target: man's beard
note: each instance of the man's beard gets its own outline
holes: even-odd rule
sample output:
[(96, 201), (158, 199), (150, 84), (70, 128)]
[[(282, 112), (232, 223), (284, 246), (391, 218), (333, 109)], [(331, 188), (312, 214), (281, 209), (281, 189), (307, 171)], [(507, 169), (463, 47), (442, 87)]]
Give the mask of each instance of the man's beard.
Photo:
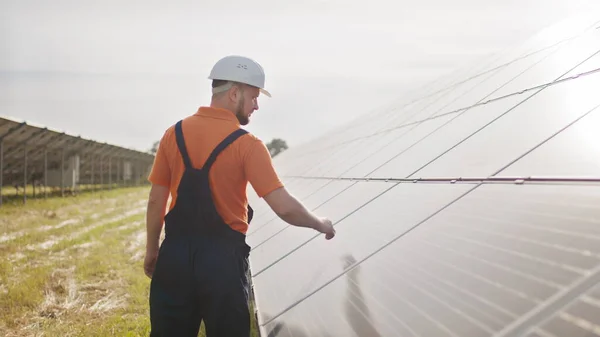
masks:
[(242, 96), (241, 100), (240, 100), (236, 109), (236, 113), (235, 114), (241, 126), (242, 125), (246, 125), (249, 123), (249, 119), (248, 117), (243, 115), (243, 107), (245, 102), (244, 101), (244, 97)]

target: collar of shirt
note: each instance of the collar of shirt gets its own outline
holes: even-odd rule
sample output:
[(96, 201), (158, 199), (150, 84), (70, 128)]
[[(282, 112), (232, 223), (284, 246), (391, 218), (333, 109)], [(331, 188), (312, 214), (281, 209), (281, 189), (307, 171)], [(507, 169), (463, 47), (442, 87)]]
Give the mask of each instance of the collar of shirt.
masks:
[(232, 111), (225, 109), (209, 107), (200, 107), (194, 115), (197, 116), (205, 117), (224, 120), (229, 121), (235, 123), (238, 127), (240, 124), (235, 115)]

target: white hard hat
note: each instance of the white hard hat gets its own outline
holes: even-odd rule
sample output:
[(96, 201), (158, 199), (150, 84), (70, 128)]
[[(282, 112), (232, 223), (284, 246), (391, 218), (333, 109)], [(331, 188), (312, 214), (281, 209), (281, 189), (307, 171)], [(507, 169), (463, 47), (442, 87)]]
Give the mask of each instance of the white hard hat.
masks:
[(237, 82), (260, 88), (260, 91), (267, 96), (271, 98), (271, 94), (268, 91), (264, 89), (265, 81), (265, 74), (263, 68), (255, 61), (247, 57), (232, 55), (220, 59), (213, 67), (208, 78), (214, 80), (221, 80)]

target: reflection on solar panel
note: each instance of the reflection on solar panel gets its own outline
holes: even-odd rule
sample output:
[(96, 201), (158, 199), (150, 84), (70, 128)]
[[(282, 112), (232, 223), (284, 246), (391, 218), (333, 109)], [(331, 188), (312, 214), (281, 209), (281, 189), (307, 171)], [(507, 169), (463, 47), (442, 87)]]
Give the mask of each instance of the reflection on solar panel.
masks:
[(257, 313), (262, 336), (544, 336), (600, 336), (600, 48), (600, 5), (593, 1), (583, 14), (551, 27), (521, 45), (494, 58), (431, 84), (405, 101), (369, 114), (305, 146), (283, 152), (275, 161), (290, 190), (316, 212), (335, 221), (337, 238), (327, 242), (320, 234), (289, 226), (275, 216), (262, 201), (253, 200), (257, 212), (248, 234)]
[[(154, 155), (125, 148), (89, 140), (6, 118), (0, 118), (0, 195), (6, 197), (2, 187), (12, 186), (26, 199), (32, 188), (34, 197), (37, 191), (44, 189), (38, 195), (47, 196), (48, 188), (58, 189), (63, 196), (66, 190), (75, 191), (85, 184), (97, 188), (109, 188), (116, 185), (125, 186), (145, 183), (145, 178), (154, 159)], [(4, 199), (0, 197), (0, 205)]]

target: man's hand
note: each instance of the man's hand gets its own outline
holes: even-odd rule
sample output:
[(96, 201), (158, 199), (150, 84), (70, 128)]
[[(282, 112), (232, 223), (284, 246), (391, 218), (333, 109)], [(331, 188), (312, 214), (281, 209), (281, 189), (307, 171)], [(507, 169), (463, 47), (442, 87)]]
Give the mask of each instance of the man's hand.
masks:
[(317, 228), (318, 231), (325, 234), (325, 238), (328, 240), (332, 239), (335, 235), (335, 230), (332, 224), (331, 220), (330, 220), (326, 218), (320, 218), (320, 223), (319, 228)]
[(320, 218), (305, 208), (303, 204), (290, 194), (287, 191), (287, 190), (283, 187), (273, 191), (265, 196), (264, 199), (274, 212), (283, 220), (289, 224), (296, 226), (312, 228), (322, 233), (326, 234), (326, 239), (329, 240), (335, 236), (335, 231), (331, 221), (326, 218)]
[(144, 271), (147, 277), (151, 279), (153, 274), (158, 256), (158, 249), (147, 249), (144, 261)]

